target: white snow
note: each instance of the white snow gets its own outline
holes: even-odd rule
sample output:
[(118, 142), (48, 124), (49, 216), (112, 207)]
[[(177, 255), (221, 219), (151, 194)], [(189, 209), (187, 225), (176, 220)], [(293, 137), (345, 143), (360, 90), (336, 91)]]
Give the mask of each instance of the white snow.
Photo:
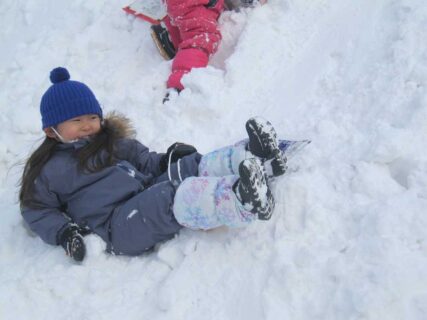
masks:
[[(165, 105), (161, 104), (171, 63), (162, 60), (150, 38), (148, 24), (125, 15), (121, 9), (128, 1), (2, 0), (0, 4), (0, 180), (0, 319), (231, 319), (235, 320), (284, 319), (402, 319), (419, 320), (427, 318), (427, 6), (425, 0), (270, 0), (265, 6), (237, 13), (225, 12), (221, 19), (224, 41), (208, 68), (195, 70), (183, 80), (187, 88)], [(250, 116), (262, 115), (273, 123), (280, 137), (291, 139), (312, 139), (312, 143), (289, 161), (289, 173), (272, 185), (277, 204), (273, 218), (267, 222), (257, 222), (244, 229), (221, 228), (210, 232), (184, 230), (153, 253), (134, 258), (112, 256), (104, 253), (104, 243), (94, 235), (85, 238), (88, 249), (87, 257), (81, 265), (73, 264), (61, 248), (47, 245), (23, 227), (17, 200), (17, 183), (23, 167), (19, 164), (42, 139), (39, 109), (40, 98), (49, 85), (49, 71), (56, 66), (68, 67), (73, 79), (85, 82), (93, 89), (106, 111), (118, 110), (133, 119), (140, 140), (154, 150), (163, 151), (176, 140), (192, 143), (203, 153), (245, 138), (244, 123)]]
[(130, 169), (128, 174), (130, 175), (128, 176), (135, 177), (136, 173), (135, 170)]
[(131, 219), (133, 216), (139, 212), (139, 210), (135, 209), (133, 209), (129, 214), (127, 217), (127, 220)]

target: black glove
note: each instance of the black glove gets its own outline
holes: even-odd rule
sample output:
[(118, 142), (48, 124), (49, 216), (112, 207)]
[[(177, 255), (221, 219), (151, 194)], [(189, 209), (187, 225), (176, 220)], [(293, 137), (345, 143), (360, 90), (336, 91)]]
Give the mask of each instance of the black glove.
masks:
[(70, 224), (62, 233), (59, 242), (65, 250), (67, 255), (74, 259), (74, 260), (79, 262), (83, 260), (85, 256), (86, 251), (84, 242), (81, 230), (76, 224)]
[(162, 156), (159, 165), (161, 172), (165, 172), (167, 170), (169, 162), (169, 157), (171, 157), (170, 163), (174, 163), (175, 162), (179, 159), (183, 158), (183, 157), (194, 153), (198, 150), (193, 146), (186, 144), (178, 142), (176, 142), (169, 147), (166, 154)]
[(212, 8), (217, 4), (218, 0), (209, 0), (209, 1), (205, 6), (205, 7), (210, 8)]

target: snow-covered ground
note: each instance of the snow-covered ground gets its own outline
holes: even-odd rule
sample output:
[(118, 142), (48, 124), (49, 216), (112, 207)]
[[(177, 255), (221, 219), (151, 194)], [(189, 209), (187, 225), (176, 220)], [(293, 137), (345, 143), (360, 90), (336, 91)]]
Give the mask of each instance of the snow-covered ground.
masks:
[[(224, 42), (209, 68), (196, 70), (184, 79), (187, 89), (165, 105), (161, 105), (170, 63), (162, 60), (149, 37), (149, 24), (125, 15), (121, 9), (128, 1), (2, 0), (0, 4), (0, 213), (0, 319), (231, 319), (235, 320), (284, 319), (427, 319), (427, 6), (424, 0), (270, 0), (266, 6), (237, 13), (225, 12), (221, 19)], [(67, 66), (73, 79), (84, 81), (93, 89), (106, 111), (119, 110), (133, 119), (141, 141), (159, 152), (175, 141), (191, 142), (203, 153), (245, 137), (244, 123), (250, 116), (261, 115), (272, 121), (281, 137), (291, 139), (311, 139), (313, 143), (289, 161), (289, 172), (272, 186), (278, 206), (269, 222), (257, 222), (244, 229), (220, 229), (208, 232), (184, 230), (152, 254), (134, 258), (110, 256), (104, 252), (104, 244), (95, 236), (87, 237), (88, 254), (83, 264), (77, 265), (65, 256), (62, 248), (46, 245), (23, 228), (17, 200), (17, 184), (22, 168), (19, 164), (41, 140), (39, 100), (49, 85), (48, 73), (55, 66)]]

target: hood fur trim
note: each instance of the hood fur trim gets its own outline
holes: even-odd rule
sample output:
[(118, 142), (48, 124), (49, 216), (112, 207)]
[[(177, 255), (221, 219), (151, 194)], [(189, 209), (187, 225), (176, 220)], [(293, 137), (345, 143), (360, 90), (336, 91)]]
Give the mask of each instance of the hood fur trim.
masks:
[(103, 120), (103, 127), (107, 128), (115, 132), (116, 137), (120, 139), (123, 138), (136, 138), (136, 132), (132, 124), (131, 120), (123, 115), (116, 112), (109, 112)]

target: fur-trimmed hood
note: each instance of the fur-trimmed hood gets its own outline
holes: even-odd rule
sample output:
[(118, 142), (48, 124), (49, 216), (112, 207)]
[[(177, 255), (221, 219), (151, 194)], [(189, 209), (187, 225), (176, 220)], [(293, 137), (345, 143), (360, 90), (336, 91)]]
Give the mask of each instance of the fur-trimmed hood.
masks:
[[(128, 139), (133, 140), (136, 136), (136, 132), (132, 124), (130, 119), (119, 113), (115, 112), (110, 112), (102, 120), (101, 125), (102, 129), (107, 130), (110, 136), (113, 141), (121, 141), (124, 139)], [(79, 149), (87, 145), (96, 139), (95, 134), (95, 136), (83, 138), (74, 141), (63, 143), (59, 143), (56, 148), (59, 150), (64, 150), (72, 148)]]
[(131, 120), (122, 114), (115, 112), (109, 112), (104, 118), (102, 122), (102, 126), (113, 131), (115, 135), (118, 139), (127, 138), (133, 139), (136, 137), (136, 133), (135, 129), (132, 124)]

